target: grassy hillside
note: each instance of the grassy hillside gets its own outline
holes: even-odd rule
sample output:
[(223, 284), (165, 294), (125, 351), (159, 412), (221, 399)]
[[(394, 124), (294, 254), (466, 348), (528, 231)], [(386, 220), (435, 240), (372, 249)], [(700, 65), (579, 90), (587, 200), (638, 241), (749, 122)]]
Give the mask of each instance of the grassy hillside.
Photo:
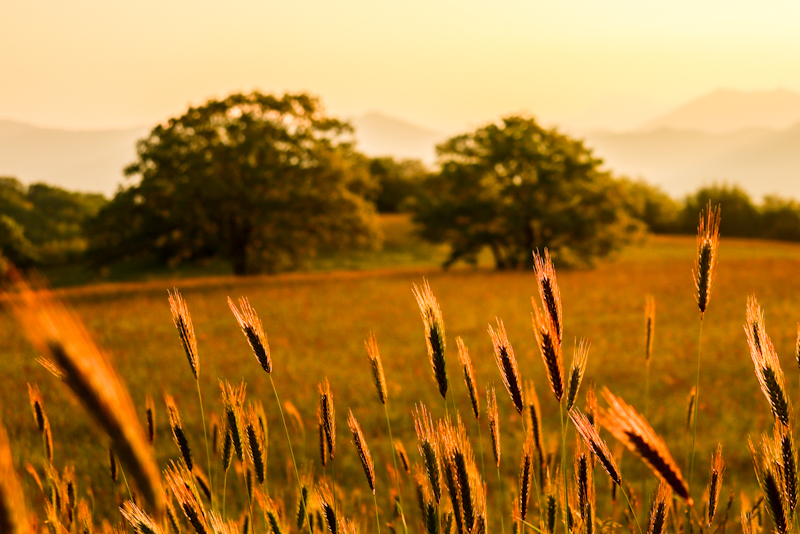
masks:
[[(450, 383), (471, 437), (477, 436), (456, 354), (455, 336), (462, 336), (471, 353), (485, 409), (484, 385), (495, 385), (500, 406), (504, 474), (513, 487), (520, 454), (520, 422), (504, 389), (492, 352), (486, 325), (502, 318), (518, 359), (523, 380), (534, 380), (542, 406), (547, 447), (556, 451), (559, 433), (558, 406), (550, 392), (531, 328), (531, 297), (537, 294), (533, 273), (462, 270), (443, 272), (429, 268), (435, 261), (410, 257), (405, 269), (353, 272), (313, 273), (239, 279), (231, 277), (88, 286), (60, 291), (102, 346), (110, 352), (143, 415), (145, 394), (155, 397), (158, 413), (157, 447), (161, 464), (178, 457), (164, 412), (163, 393), (177, 397), (198, 463), (205, 462), (195, 384), (171, 318), (165, 291), (175, 285), (182, 291), (193, 317), (199, 345), (200, 377), (206, 412), (221, 413), (218, 379), (247, 382), (248, 399), (263, 401), (269, 420), (269, 474), (272, 491), (291, 491), (288, 457), (268, 378), (257, 363), (226, 304), (226, 297), (247, 296), (262, 320), (272, 349), (273, 376), (283, 398), (297, 406), (304, 425), (291, 431), (300, 456), (320, 473), (316, 423), (317, 384), (329, 378), (334, 396), (340, 435), (336, 471), (337, 482), (347, 489), (346, 512), (369, 517), (371, 501), (345, 421), (350, 407), (361, 423), (376, 462), (381, 511), (390, 517), (387, 467), (391, 462), (384, 417), (373, 386), (363, 340), (374, 331), (383, 357), (389, 392), (389, 410), (395, 432), (415, 462), (418, 457), (411, 410), (422, 400), (438, 418), (445, 415), (444, 403), (436, 390), (426, 352), (421, 319), (411, 289), (426, 276), (441, 305), (446, 326)], [(592, 342), (586, 378), (610, 389), (643, 411), (645, 295), (653, 294), (657, 308), (650, 419), (683, 469), (691, 437), (686, 427), (686, 399), (693, 384), (699, 320), (691, 275), (696, 245), (693, 238), (658, 237), (593, 271), (558, 272), (564, 311), (565, 365), (569, 366), (574, 338), (585, 337)], [(756, 241), (722, 239), (717, 277), (704, 327), (696, 481), (705, 486), (712, 451), (720, 441), (728, 468), (722, 500), (756, 486), (746, 442), (771, 428), (771, 415), (756, 381), (743, 330), (746, 296), (756, 294), (765, 310), (768, 331), (781, 358), (791, 397), (798, 399), (798, 369), (792, 355), (800, 309), (800, 246)], [(53, 428), (56, 466), (75, 463), (82, 493), (90, 482), (98, 508), (110, 514), (113, 488), (106, 474), (106, 441), (63, 386), (36, 362), (36, 355), (20, 333), (8, 311), (0, 312), (0, 375), (6, 377), (2, 395), (2, 413), (20, 469), (27, 462), (42, 466), (41, 444), (28, 404), (26, 382), (40, 385)], [(636, 489), (645, 470), (637, 459), (625, 454), (620, 466)], [(410, 479), (404, 477), (404, 499), (412, 517), (418, 517)], [(607, 477), (597, 471), (598, 499), (607, 499)], [(38, 512), (42, 505), (28, 477), (28, 496)], [(232, 473), (227, 488), (241, 495), (241, 484)], [(494, 506), (495, 475), (488, 473), (490, 504)], [(488, 432), (483, 432), (487, 465), (491, 463)]]

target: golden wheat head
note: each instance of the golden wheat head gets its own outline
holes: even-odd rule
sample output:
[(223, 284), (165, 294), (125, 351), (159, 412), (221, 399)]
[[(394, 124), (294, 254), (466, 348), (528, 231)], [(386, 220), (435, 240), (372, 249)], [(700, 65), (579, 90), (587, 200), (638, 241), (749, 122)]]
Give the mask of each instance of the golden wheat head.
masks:
[(622, 481), (621, 474), (611, 453), (606, 443), (600, 436), (595, 426), (589, 421), (587, 417), (578, 410), (574, 410), (569, 415), (578, 432), (583, 439), (585, 443), (595, 456), (611, 479), (616, 485), (621, 485)]
[(718, 444), (716, 451), (712, 457), (710, 473), (710, 478), (708, 490), (708, 526), (710, 527), (716, 512), (719, 501), (719, 497), (721, 492), (722, 480), (725, 469), (724, 462), (722, 456), (722, 445)]
[(257, 314), (250, 304), (247, 298), (239, 298), (239, 308), (235, 305), (232, 299), (228, 296), (228, 302), (229, 306), (245, 336), (257, 360), (266, 373), (272, 373), (272, 363), (268, 341), (261, 322)]
[(318, 385), (319, 395), (319, 400), (318, 409), (322, 419), (329, 457), (333, 460), (335, 453), (336, 434), (335, 411), (332, 393), (328, 379), (326, 377), (324, 382)]
[(552, 322), (558, 343), (561, 343), (563, 336), (563, 323), (561, 299), (555, 271), (549, 252), (546, 247), (542, 256), (534, 250), (534, 268), (537, 278), (538, 285), (541, 303), (543, 308)]
[(646, 296), (645, 313), (645, 360), (649, 361), (652, 355), (656, 313), (655, 298), (651, 295)]
[(720, 206), (711, 207), (710, 200), (704, 214), (701, 211), (698, 229), (697, 244), (697, 256), (694, 276), (697, 292), (696, 296), (700, 313), (704, 314), (707, 308), (714, 279), (718, 253), (719, 240)]
[(478, 421), (480, 419), (479, 402), (478, 392), (475, 377), (474, 370), (469, 352), (461, 337), (457, 337), (456, 341), (459, 359), (462, 367), (465, 381), (468, 391), (471, 403), (473, 414)]
[(373, 460), (361, 428), (351, 409), (348, 418), (348, 426), (352, 432), (354, 443), (356, 448), (370, 488), (373, 494), (375, 494), (375, 472)]
[(492, 340), (496, 362), (500, 371), (503, 382), (511, 398), (513, 404), (519, 414), (523, 414), (524, 402), (521, 379), (513, 349), (508, 339), (504, 325), (502, 321), (497, 318), (497, 333), (489, 324), (488, 331)]
[(550, 316), (541, 310), (538, 306), (534, 305), (534, 312), (532, 318), (532, 324), (551, 388), (556, 400), (560, 403), (564, 395), (565, 385), (562, 345), (557, 336), (556, 328)]
[(747, 307), (747, 324), (745, 330), (756, 375), (762, 390), (770, 405), (775, 418), (783, 425), (789, 425), (791, 408), (779, 359), (772, 343), (766, 332), (763, 317), (763, 312), (754, 296), (749, 296)]
[(674, 460), (663, 440), (658, 436), (646, 420), (622, 400), (614, 395), (605, 387), (602, 393), (603, 397), (609, 405), (608, 409), (601, 409), (599, 414), (602, 426), (606, 428), (618, 440), (647, 464), (659, 478), (667, 482), (675, 493), (691, 505), (692, 501), (688, 487), (677, 464)]
[(168, 292), (170, 308), (172, 313), (174, 323), (177, 329), (194, 377), (197, 380), (199, 376), (199, 359), (196, 338), (190, 314), (185, 301), (176, 288), (172, 292)]
[(413, 286), (413, 293), (418, 303), (423, 321), (429, 358), (435, 380), (441, 395), (445, 398), (448, 388), (448, 381), (445, 356), (446, 340), (442, 313), (437, 300), (432, 292), (428, 281), (423, 279), (422, 287)]
[(57, 372), (59, 377), (73, 392), (94, 419), (111, 439), (115, 450), (131, 475), (136, 481), (143, 496), (159, 516), (163, 510), (162, 485), (152, 449), (137, 416), (133, 402), (126, 388), (107, 357), (94, 343), (80, 320), (55, 299), (49, 291), (34, 291), (20, 278), (15, 283), (16, 291), (8, 297), (17, 318), (34, 346)]
[(368, 359), (369, 357), (374, 382), (379, 398), (382, 404), (386, 404), (388, 396), (386, 381), (383, 368), (382, 361), (374, 333), (370, 333), (369, 338), (364, 342), (367, 349)]

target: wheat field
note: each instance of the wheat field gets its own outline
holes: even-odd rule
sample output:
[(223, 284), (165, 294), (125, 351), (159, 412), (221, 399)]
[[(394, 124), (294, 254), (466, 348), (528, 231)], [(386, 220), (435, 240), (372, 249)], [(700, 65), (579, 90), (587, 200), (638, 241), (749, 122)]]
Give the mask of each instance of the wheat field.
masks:
[[(336, 481), (343, 515), (355, 518), (362, 532), (376, 530), (372, 495), (346, 423), (349, 409), (358, 421), (374, 461), (378, 523), (399, 525), (391, 498), (393, 461), (384, 412), (374, 386), (365, 340), (373, 332), (383, 361), (392, 431), (414, 464), (420, 461), (412, 411), (422, 402), (436, 419), (460, 413), (479, 465), (493, 465), (486, 415), (486, 386), (496, 389), (502, 442), (501, 491), (492, 469), (483, 469), (490, 532), (499, 532), (499, 515), (506, 517), (503, 529), (511, 529), (511, 494), (518, 494), (517, 481), (524, 441), (521, 421), (503, 385), (487, 327), (502, 319), (524, 383), (532, 379), (541, 403), (543, 448), (557, 457), (562, 443), (558, 404), (552, 394), (531, 324), (531, 297), (539, 298), (535, 273), (459, 269), (446, 272), (424, 266), (376, 271), (300, 274), (270, 277), (220, 278), (89, 286), (56, 292), (76, 311), (99, 346), (106, 350), (128, 388), (143, 425), (146, 395), (155, 399), (157, 464), (162, 468), (182, 457), (172, 438), (164, 397), (174, 396), (197, 464), (207, 466), (196, 383), (202, 393), (206, 422), (225, 415), (218, 381), (246, 382), (247, 401), (262, 401), (267, 419), (266, 483), (275, 501), (287, 500), (282, 520), (293, 515), (295, 476), (270, 382), (273, 378), (288, 416), (288, 431), (301, 472)], [(652, 294), (656, 308), (648, 419), (686, 475), (692, 433), (687, 421), (687, 401), (695, 381), (699, 319), (692, 273), (696, 251), (694, 238), (657, 237), (594, 270), (557, 272), (563, 308), (564, 365), (568, 370), (576, 339), (585, 337), (590, 344), (584, 381), (577, 404), (582, 410), (588, 383), (605, 386), (643, 413), (645, 404), (645, 299)], [(712, 455), (721, 442), (726, 469), (720, 502), (734, 495), (730, 528), (737, 530), (741, 494), (752, 505), (759, 489), (746, 443), (772, 429), (772, 416), (756, 379), (743, 325), (748, 295), (756, 295), (765, 312), (766, 326), (786, 377), (788, 399), (798, 400), (800, 376), (794, 354), (800, 310), (800, 246), (749, 240), (726, 240), (723, 235), (712, 297), (704, 320), (696, 456), (692, 494), (699, 503), (708, 480)], [(41, 473), (45, 461), (41, 438), (29, 406), (28, 383), (39, 386), (52, 430), (54, 467), (74, 466), (79, 494), (89, 496), (97, 518), (120, 522), (116, 504), (126, 496), (125, 487), (108, 475), (108, 440), (64, 386), (36, 361), (37, 356), (6, 306), (0, 316), (0, 371), (5, 378), (1, 414), (30, 509), (44, 518), (44, 500), (25, 467), (29, 463)], [(452, 400), (441, 398), (431, 369), (419, 307), (411, 290), (426, 278), (441, 308), (446, 334), (446, 368)], [(262, 323), (271, 349), (272, 375), (267, 375), (252, 352), (226, 301), (246, 296)], [(318, 383), (329, 380), (339, 432), (335, 469), (321, 467), (317, 423)], [(633, 507), (644, 522), (650, 502), (642, 504), (641, 490), (655, 491), (656, 479), (645, 465), (603, 433), (633, 496)], [(197, 333), (198, 378), (196, 382), (171, 316), (167, 292), (176, 285), (185, 300)], [(461, 337), (471, 356), (480, 401), (483, 457), (478, 442), (478, 429), (457, 355), (456, 336)], [(227, 480), (228, 505), (238, 520), (247, 509), (242, 473), (233, 466)], [(423, 529), (411, 477), (403, 472), (399, 477), (410, 532)], [(595, 472), (599, 508), (624, 524), (625, 507), (609, 505), (610, 481), (598, 468)], [(572, 451), (577, 433), (568, 425), (565, 442)], [(217, 491), (222, 481), (218, 468), (212, 466), (212, 483)], [(256, 531), (267, 531), (267, 521), (254, 516)]]

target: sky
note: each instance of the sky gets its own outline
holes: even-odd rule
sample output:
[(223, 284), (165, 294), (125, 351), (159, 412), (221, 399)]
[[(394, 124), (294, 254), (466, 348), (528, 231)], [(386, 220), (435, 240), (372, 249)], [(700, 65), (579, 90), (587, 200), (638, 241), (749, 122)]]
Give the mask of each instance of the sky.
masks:
[(320, 97), (329, 113), (349, 119), (374, 110), (449, 134), (470, 129), (508, 113), (529, 112), (546, 123), (627, 129), (716, 88), (747, 90), (800, 89), (800, 1), (673, 0), (660, 2), (636, 0), (455, 0), (297, 0), (276, 2), (264, 0), (131, 0), (7, 1), (0, 2), (0, 118), (75, 129), (113, 128), (154, 125), (210, 98), (253, 89), (275, 93), (307, 91)]

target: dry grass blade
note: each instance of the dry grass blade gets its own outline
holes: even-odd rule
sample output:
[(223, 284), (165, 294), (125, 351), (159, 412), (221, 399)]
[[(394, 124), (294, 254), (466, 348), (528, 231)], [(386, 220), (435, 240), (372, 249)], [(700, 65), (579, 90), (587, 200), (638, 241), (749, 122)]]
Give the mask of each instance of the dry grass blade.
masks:
[(348, 418), (348, 426), (352, 432), (354, 443), (356, 448), (369, 485), (374, 495), (375, 493), (375, 473), (373, 460), (361, 428), (351, 409)]
[(770, 405), (774, 416), (784, 426), (788, 425), (790, 420), (790, 404), (785, 385), (784, 377), (777, 354), (765, 328), (763, 317), (763, 312), (754, 296), (749, 296), (747, 303), (747, 324), (745, 330), (756, 375), (762, 390)]
[(120, 509), (122, 515), (130, 524), (136, 534), (161, 534), (162, 530), (157, 523), (132, 501), (126, 501)]
[(697, 292), (696, 296), (700, 313), (704, 314), (707, 308), (715, 275), (715, 269), (717, 260), (719, 241), (720, 206), (712, 207), (710, 201), (704, 213), (701, 211), (698, 229), (697, 244), (697, 257), (694, 275)]
[(608, 389), (604, 389), (602, 393), (604, 398), (609, 405), (609, 409), (601, 410), (599, 414), (602, 426), (609, 430), (618, 440), (647, 463), (658, 477), (667, 482), (675, 493), (691, 505), (693, 502), (689, 493), (689, 489), (680, 470), (662, 439), (655, 432), (642, 416), (637, 413), (633, 408), (612, 394)]
[(228, 302), (229, 306), (253, 351), (256, 358), (263, 369), (268, 373), (272, 373), (272, 364), (267, 337), (263, 329), (261, 321), (247, 299), (243, 298), (239, 298), (239, 308), (237, 308), (232, 299), (228, 296)]
[(573, 407), (575, 403), (585, 371), (587, 363), (590, 344), (587, 340), (581, 339), (575, 348), (570, 372), (567, 393), (567, 410), (570, 411)]
[(34, 347), (58, 370), (60, 377), (73, 392), (94, 419), (111, 439), (115, 450), (131, 475), (135, 479), (142, 494), (159, 515), (163, 510), (162, 486), (157, 466), (145, 433), (137, 417), (133, 402), (126, 388), (106, 356), (94, 343), (80, 320), (54, 299), (49, 291), (34, 291), (19, 277), (15, 282), (15, 292), (7, 296), (17, 317)]
[(562, 308), (559, 289), (557, 283), (555, 270), (547, 248), (545, 248), (543, 256), (534, 251), (534, 268), (537, 278), (541, 302), (543, 307), (553, 324), (555, 333), (559, 344), (560, 344), (563, 337), (563, 327)]
[(370, 362), (374, 383), (380, 400), (382, 404), (386, 404), (388, 396), (386, 381), (383, 368), (382, 361), (374, 333), (370, 333), (369, 337), (365, 342), (365, 344)]
[(199, 361), (196, 338), (188, 308), (183, 298), (176, 288), (171, 292), (168, 291), (169, 301), (174, 323), (178, 331), (193, 374), (196, 380), (199, 378)]
[(444, 399), (448, 389), (448, 381), (446, 369), (446, 360), (445, 356), (446, 342), (444, 324), (441, 310), (437, 301), (432, 292), (428, 281), (423, 279), (422, 287), (413, 286), (413, 293), (418, 303), (423, 321), (429, 358), (438, 389)]
[(645, 313), (645, 360), (649, 361), (652, 355), (656, 313), (655, 298), (651, 295), (646, 296)]
[(505, 386), (511, 398), (513, 404), (519, 414), (523, 414), (524, 402), (521, 379), (513, 349), (509, 342), (503, 322), (497, 318), (498, 329), (496, 333), (490, 324), (488, 330), (493, 343), (495, 358)]
[(621, 485), (622, 481), (621, 474), (607, 445), (604, 440), (600, 437), (596, 427), (589, 421), (587, 417), (578, 410), (575, 410), (568, 415), (586, 444), (598, 460), (613, 482), (617, 485)]
[(318, 411), (322, 418), (323, 426), (329, 457), (333, 460), (335, 453), (336, 431), (335, 416), (335, 412), (332, 393), (328, 379), (326, 377), (324, 382), (318, 385), (319, 397)]
[(473, 414), (478, 421), (480, 419), (479, 404), (479, 400), (473, 365), (468, 350), (461, 337), (456, 337), (459, 359), (463, 370), (465, 382), (469, 393)]
[(532, 325), (544, 364), (551, 388), (558, 402), (563, 398), (565, 386), (562, 346), (560, 340), (558, 339), (554, 324), (550, 316), (542, 312), (539, 307), (534, 305), (534, 311), (532, 319)]
[(33, 534), (27, 515), (22, 487), (13, 466), (13, 459), (7, 434), (4, 426), (0, 421), (0, 532), (11, 534)]
[(708, 526), (710, 527), (715, 515), (719, 501), (719, 497), (721, 492), (722, 480), (725, 469), (724, 462), (722, 456), (722, 445), (718, 444), (716, 451), (712, 457), (709, 486), (708, 491)]
[(650, 509), (648, 520), (647, 534), (662, 534), (665, 530), (666, 522), (671, 501), (672, 492), (669, 486), (662, 480), (660, 483)]
[(686, 428), (691, 430), (695, 412), (694, 407), (696, 400), (696, 387), (693, 385), (687, 398), (686, 423)]

